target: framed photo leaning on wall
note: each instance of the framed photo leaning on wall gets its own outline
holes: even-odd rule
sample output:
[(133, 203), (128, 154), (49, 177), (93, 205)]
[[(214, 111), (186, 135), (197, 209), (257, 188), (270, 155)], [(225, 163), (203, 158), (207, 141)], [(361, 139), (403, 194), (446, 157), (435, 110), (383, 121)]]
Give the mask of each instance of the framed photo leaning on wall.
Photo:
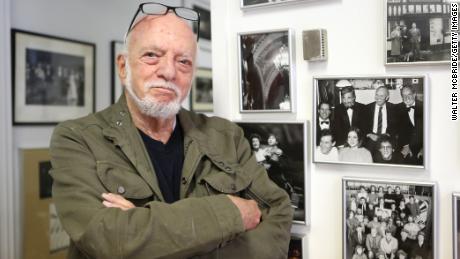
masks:
[(111, 44), (111, 89), (112, 87), (111, 96), (111, 100), (112, 104), (116, 102), (123, 92), (123, 87), (120, 79), (118, 75), (117, 63), (117, 59), (118, 55), (122, 53), (124, 47), (124, 43), (121, 41), (112, 41)]
[(195, 74), (195, 78), (192, 87), (190, 98), (190, 110), (198, 112), (213, 112), (213, 90), (212, 77), (212, 73), (211, 69), (203, 68), (198, 68)]
[(384, 34), (385, 42), (385, 65), (439, 64), (448, 64), (450, 60), (451, 30), (450, 31), (451, 8), (450, 3), (445, 0), (427, 0), (414, 5), (414, 1), (399, 1), (385, 0), (384, 14), (385, 20)]
[(235, 122), (243, 129), (244, 134), (252, 148), (254, 156), (258, 163), (266, 169), (269, 177), (274, 182), (288, 193), (291, 199), (291, 205), (294, 210), (294, 223), (306, 224), (306, 202), (307, 198), (305, 193), (306, 187), (306, 168), (305, 164), (306, 158), (306, 122)]
[(386, 180), (375, 180), (345, 177), (342, 181), (343, 201), (342, 225), (343, 233), (343, 259), (352, 259), (355, 254), (357, 258), (415, 258), (432, 259), (437, 258), (436, 254), (437, 198), (436, 182), (417, 182)]
[(289, 29), (276, 30), (260, 32), (238, 33), (238, 40), (239, 65), (240, 95), (240, 112), (293, 112), (293, 105), (294, 66), (293, 53), (294, 49), (293, 42), (293, 31)]
[(454, 259), (460, 259), (460, 193), (457, 192), (452, 194), (452, 203), (453, 219), (452, 223), (453, 233), (453, 251)]
[(55, 124), (62, 121), (83, 116), (94, 111), (95, 54), (95, 44), (19, 30), (12, 28), (12, 50), (13, 106), (13, 125), (30, 124)]
[(359, 164), (364, 165), (386, 165), (423, 168), (426, 160), (425, 143), (426, 128), (427, 122), (426, 118), (427, 112), (426, 80), (425, 76), (410, 75), (406, 76), (354, 76), (340, 77), (314, 77), (314, 90), (313, 124), (313, 146), (314, 162)]

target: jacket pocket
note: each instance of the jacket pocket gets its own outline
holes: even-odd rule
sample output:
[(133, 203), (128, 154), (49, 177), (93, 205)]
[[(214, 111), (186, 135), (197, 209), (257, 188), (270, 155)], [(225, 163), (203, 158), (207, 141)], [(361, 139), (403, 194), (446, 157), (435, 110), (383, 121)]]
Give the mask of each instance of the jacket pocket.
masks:
[[(153, 192), (149, 186), (142, 177), (141, 177), (131, 168), (125, 165), (120, 164), (107, 161), (97, 161), (97, 175), (99, 179), (103, 185), (109, 192), (113, 193), (118, 194), (130, 200), (139, 200), (151, 198), (153, 196)], [(138, 205), (135, 203), (136, 207)]]

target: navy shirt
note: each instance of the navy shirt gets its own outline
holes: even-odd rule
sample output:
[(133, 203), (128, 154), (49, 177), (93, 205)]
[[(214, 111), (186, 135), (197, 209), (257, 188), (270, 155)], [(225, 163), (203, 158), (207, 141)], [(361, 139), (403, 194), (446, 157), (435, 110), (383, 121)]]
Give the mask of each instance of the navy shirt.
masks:
[(175, 128), (170, 138), (166, 144), (151, 138), (140, 130), (139, 131), (149, 155), (154, 168), (161, 192), (164, 198), (167, 203), (172, 203), (180, 199), (180, 182), (184, 160), (183, 137), (182, 127), (177, 122)]

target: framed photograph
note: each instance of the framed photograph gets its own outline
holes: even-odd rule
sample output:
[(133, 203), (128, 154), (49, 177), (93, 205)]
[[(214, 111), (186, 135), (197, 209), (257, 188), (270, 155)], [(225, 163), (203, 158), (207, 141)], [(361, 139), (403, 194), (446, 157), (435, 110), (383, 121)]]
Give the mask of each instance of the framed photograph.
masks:
[(68, 248), (70, 241), (69, 237), (62, 227), (57, 214), (51, 195), (52, 179), (49, 173), (51, 166), (49, 152), (48, 148), (42, 148), (38, 149), (25, 149), (21, 150), (23, 175), (23, 189), (24, 191), (22, 209), (23, 207), (23, 259), (45, 258), (54, 259), (66, 258)]
[(212, 77), (212, 73), (211, 69), (203, 68), (198, 68), (195, 74), (195, 79), (192, 86), (190, 102), (190, 110), (198, 112), (213, 112), (213, 90)]
[(241, 9), (245, 10), (250, 9), (264, 7), (279, 5), (291, 4), (292, 3), (305, 1), (307, 0), (240, 0), (240, 5)]
[(426, 81), (424, 76), (408, 75), (410, 76), (366, 76), (344, 77), (320, 77), (314, 78), (315, 89), (313, 106), (314, 151), (314, 162), (339, 163), (370, 165), (386, 165), (407, 167), (424, 168), (426, 159), (425, 148), (426, 117), (427, 113), (425, 87)]
[(111, 100), (112, 104), (116, 102), (123, 92), (123, 87), (119, 77), (118, 74), (117, 63), (116, 65), (118, 55), (122, 53), (124, 47), (124, 43), (121, 41), (112, 41), (111, 44), (111, 74), (112, 72), (111, 81), (111, 85), (112, 89), (111, 94)]
[(296, 234), (291, 234), (291, 237), (289, 245), (288, 255), (288, 259), (303, 259), (304, 252), (303, 249), (303, 236)]
[(19, 30), (12, 28), (12, 42), (13, 116), (13, 125), (54, 124), (66, 120), (84, 116), (94, 111), (95, 54), (95, 44)]
[(453, 251), (454, 259), (460, 259), (460, 193), (457, 192), (452, 194), (453, 205), (452, 209), (453, 213)]
[(286, 191), (289, 195), (291, 199), (291, 205), (294, 209), (294, 223), (306, 224), (306, 195), (305, 191), (306, 179), (305, 165), (306, 157), (306, 122), (241, 122), (235, 122), (243, 129), (244, 134), (252, 148), (255, 158), (260, 165), (264, 166), (271, 180)]
[(240, 100), (240, 112), (293, 112), (293, 93), (292, 89), (294, 84), (294, 66), (293, 53), (294, 49), (293, 42), (293, 31), (290, 29), (284, 29), (262, 32), (240, 33), (238, 35), (239, 58)]
[(212, 46), (211, 39), (212, 41), (211, 32), (211, 16), (210, 5), (209, 1), (203, 0), (183, 0), (183, 6), (196, 10), (200, 15), (200, 28), (198, 28), (196, 22), (191, 23), (194, 32), (197, 32), (199, 30), (199, 36), (198, 45), (200, 50), (207, 52), (212, 52)]
[[(440, 7), (451, 5), (444, 0), (431, 0), (423, 1), (423, 5), (419, 4), (414, 5), (412, 1), (393, 1), (385, 0), (386, 9), (384, 8), (385, 25), (384, 31), (385, 37), (384, 52), (386, 65), (438, 64), (448, 64), (450, 59), (450, 49), (451, 41), (450, 36), (451, 32), (449, 24), (451, 15), (450, 11), (445, 13), (435, 12), (435, 5)], [(390, 11), (395, 7), (402, 8), (402, 13)], [(406, 8), (410, 15), (406, 15)]]
[(436, 235), (437, 215), (436, 182), (412, 182), (388, 180), (374, 180), (344, 177), (342, 182), (343, 198), (342, 228), (343, 232), (343, 259), (362, 258), (415, 258), (432, 259), (436, 258)]

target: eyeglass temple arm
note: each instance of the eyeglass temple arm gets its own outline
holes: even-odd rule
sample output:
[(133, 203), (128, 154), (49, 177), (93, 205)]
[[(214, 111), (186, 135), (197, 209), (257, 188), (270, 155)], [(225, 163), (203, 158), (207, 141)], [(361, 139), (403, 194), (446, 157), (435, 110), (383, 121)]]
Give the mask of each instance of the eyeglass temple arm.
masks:
[(126, 40), (129, 33), (132, 28), (131, 28), (134, 22), (142, 8), (142, 6), (139, 6), (136, 12), (131, 21), (127, 31), (125, 35), (125, 39), (124, 40), (126, 44)]

